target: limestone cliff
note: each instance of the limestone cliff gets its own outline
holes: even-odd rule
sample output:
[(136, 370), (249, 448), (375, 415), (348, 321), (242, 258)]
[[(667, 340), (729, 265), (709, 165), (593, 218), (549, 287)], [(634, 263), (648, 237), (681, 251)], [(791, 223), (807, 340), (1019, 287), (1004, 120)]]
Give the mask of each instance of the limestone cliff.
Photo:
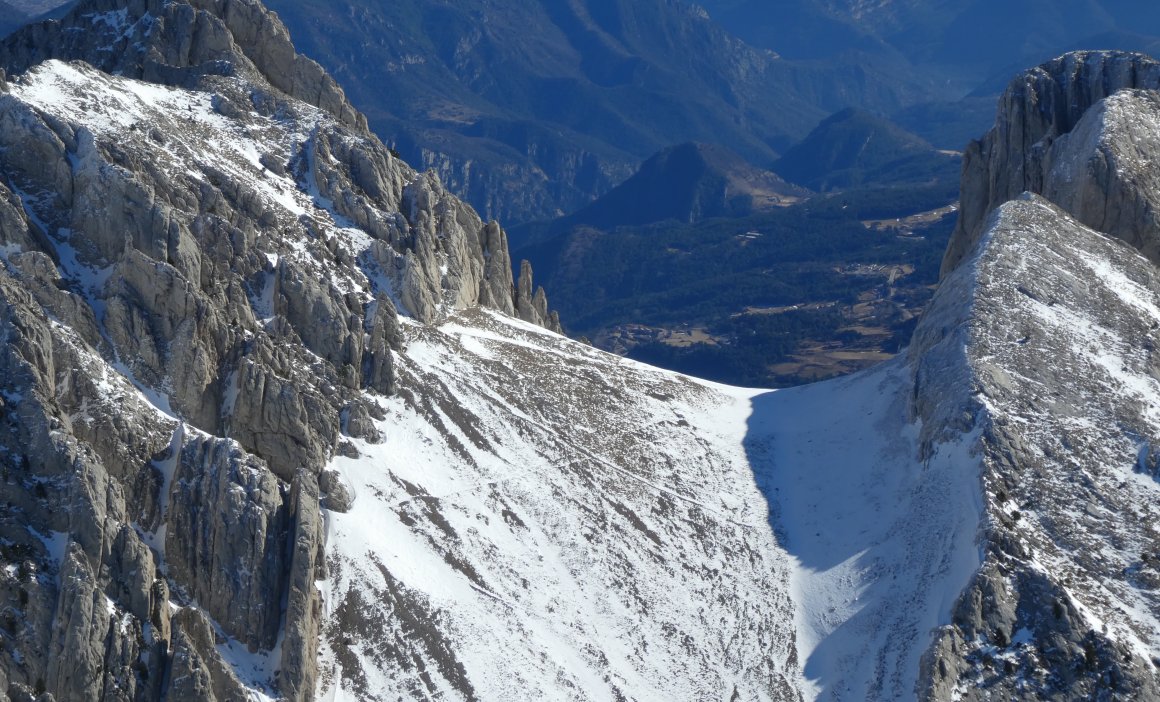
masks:
[(93, 2), (79, 4), (64, 20), (26, 27), (0, 45), (0, 315), (0, 485), (3, 576), (0, 586), (0, 698), (29, 699), (44, 693), (58, 700), (239, 699), (260, 690), (296, 701), (313, 696), (321, 604), (315, 582), (325, 570), (319, 475), (325, 464), (355, 436), (377, 441), (375, 397), (395, 392), (394, 356), (401, 347), (400, 325), (431, 320), (478, 304), (559, 329), (529, 271), (516, 286), (504, 231), (390, 154), (318, 64), (296, 54), (279, 19), (256, 2)]
[[(980, 140), (972, 142), (965, 151), (962, 168), (960, 217), (943, 261), (942, 276), (948, 275), (968, 254), (981, 235), (988, 215), (994, 208), (1026, 191), (1053, 196), (1067, 188), (1069, 201), (1077, 204), (1074, 213), (1083, 223), (1133, 243), (1155, 262), (1160, 262), (1160, 243), (1143, 244), (1148, 229), (1156, 227), (1155, 215), (1141, 210), (1132, 193), (1109, 191), (1109, 181), (1115, 179), (1114, 155), (1108, 150), (1091, 151), (1084, 162), (1064, 153), (1078, 148), (1069, 142), (1091, 138), (1071, 133), (1085, 120), (1088, 135), (1102, 119), (1103, 106), (1091, 113), (1091, 108), (1122, 89), (1160, 89), (1160, 63), (1145, 55), (1119, 52), (1077, 52), (1068, 54), (1016, 76), (1001, 97), (994, 127)], [(1130, 143), (1117, 136), (1108, 140), (1109, 148), (1132, 149)], [(1096, 212), (1091, 202), (1107, 203), (1108, 212)], [(1086, 198), (1090, 204), (1080, 205), (1078, 201)]]

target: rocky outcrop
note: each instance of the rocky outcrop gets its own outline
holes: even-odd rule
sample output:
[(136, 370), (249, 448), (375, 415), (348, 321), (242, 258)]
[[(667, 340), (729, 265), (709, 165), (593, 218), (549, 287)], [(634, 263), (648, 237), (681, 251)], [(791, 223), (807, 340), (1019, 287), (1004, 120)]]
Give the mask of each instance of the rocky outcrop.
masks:
[[(1160, 431), (1147, 391), (1154, 386), (1155, 350), (1160, 344), (1155, 319), (1160, 313), (1160, 272), (1146, 258), (1087, 227), (1042, 197), (1028, 194), (995, 210), (974, 253), (944, 280), (916, 334), (916, 407), (924, 432), (977, 433), (986, 523), (980, 547), (985, 560), (923, 659), (918, 689), (921, 699), (1153, 699), (1160, 695), (1160, 684), (1148, 652), (1156, 640), (1149, 623), (1155, 615), (1152, 552), (1160, 546), (1152, 530), (1154, 483), (1141, 456)], [(933, 361), (949, 354), (961, 362), (941, 365)]]
[(185, 442), (176, 465), (166, 523), (165, 558), (175, 582), (182, 584), (188, 595), (213, 616), (225, 633), (255, 648), (271, 649), (278, 634), (281, 614), (280, 598), (287, 569), (285, 546), (290, 523), (286, 496), (277, 477), (256, 458), (246, 455), (234, 441), (196, 436)]
[[(1083, 223), (1127, 240), (1138, 239), (1152, 223), (1148, 213), (1140, 212), (1129, 192), (1126, 201), (1111, 190), (1117, 177), (1116, 158), (1105, 148), (1100, 148), (1090, 138), (1106, 108), (1089, 115), (1090, 109), (1121, 90), (1160, 88), (1160, 63), (1145, 55), (1119, 52), (1077, 52), (1067, 54), (1015, 77), (1000, 99), (995, 125), (987, 135), (969, 145), (963, 156), (960, 217), (941, 266), (944, 279), (971, 251), (982, 234), (988, 214), (999, 205), (1027, 191), (1053, 196), (1067, 189), (1072, 203), (1086, 198), (1089, 203), (1073, 211)], [(1158, 245), (1149, 244), (1150, 257), (1160, 262)], [(1092, 202), (1106, 203), (1109, 213), (1095, 212)], [(1084, 121), (1084, 135), (1071, 134)], [(1080, 141), (1090, 152), (1077, 155)], [(1075, 183), (1064, 186), (1068, 179), (1087, 183), (1082, 187)], [(1079, 191), (1086, 187), (1098, 191), (1086, 195)], [(1111, 141), (1132, 148), (1117, 137)]]
[[(83, 552), (74, 544), (67, 552), (60, 571), (61, 590), (49, 649), (47, 655), (46, 688), (62, 699), (79, 699), (91, 697), (90, 686), (94, 679), (100, 679), (104, 676), (103, 665), (106, 653), (104, 641), (110, 626), (110, 608), (106, 606), (103, 595), (95, 586), (95, 578)], [(130, 683), (127, 696), (121, 699), (132, 699), (132, 686)], [(112, 670), (114, 676), (125, 671)], [(110, 649), (109, 654), (115, 656), (116, 652)], [(134, 682), (131, 674), (127, 681)], [(129, 656), (131, 661), (137, 656)]]
[[(0, 368), (0, 616), (0, 698), (31, 699), (46, 692), (58, 700), (244, 699), (253, 692), (293, 700), (309, 699), (315, 689), (325, 551), (319, 472), (356, 439), (380, 441), (381, 398), (397, 391), (396, 358), (403, 346), (401, 313), (423, 323), (477, 304), (514, 314), (518, 300), (505, 233), (446, 192), (436, 178), (414, 172), (366, 131), (366, 122), (316, 64), (296, 54), (278, 18), (252, 0), (173, 2), (82, 2), (60, 21), (30, 26), (0, 44), (0, 61), (9, 76), (0, 90)], [(327, 505), (349, 509), (355, 496), (328, 482)], [(540, 292), (537, 323), (554, 323)]]
[(516, 296), (516, 316), (535, 325), (544, 327), (557, 332), (561, 331), (560, 321), (555, 312), (549, 312), (545, 293), (543, 287), (535, 287), (533, 293), (533, 275), (531, 265), (527, 260), (522, 260), (521, 265), (521, 271)]
[(1087, 226), (1126, 242), (1155, 263), (1160, 263), (1160, 178), (1149, 164), (1160, 150), (1160, 71), (1157, 80), (1150, 90), (1122, 90), (1099, 102), (1082, 117), (1073, 130), (1056, 141), (1050, 151), (1051, 169), (1044, 182), (1042, 194)]
[(249, 696), (245, 687), (233, 672), (221, 659), (215, 647), (215, 635), (210, 623), (202, 613), (195, 609), (187, 607), (180, 610), (174, 617), (174, 632), (172, 662), (169, 673), (170, 681), (166, 699), (187, 702), (222, 702), (245, 699)]
[(29, 25), (0, 42), (0, 63), (10, 75), (17, 75), (47, 59), (80, 60), (106, 72), (157, 82), (194, 86), (203, 75), (241, 75), (256, 79), (289, 96), (325, 110), (342, 123), (365, 131), (367, 119), (350, 105), (340, 87), (316, 62), (296, 53), (287, 30), (276, 15), (254, 0), (199, 0), (189, 3), (174, 3), (151, 0), (92, 0), (80, 4), (61, 20)]
[[(159, 578), (155, 556), (142, 539), (157, 528), (159, 487), (154, 462), (169, 443), (172, 421), (157, 413), (122, 377), (108, 374), (108, 367), (77, 333), (65, 329), (36, 298), (44, 292), (29, 266), (13, 266), (11, 255), (0, 277), (0, 294), (4, 300), (0, 324), (6, 343), (2, 360), (4, 382), (0, 442), (4, 456), (0, 496), (7, 506), (0, 521), (6, 545), (0, 552), (5, 567), (0, 606), (6, 614), (0, 660), (12, 696), (52, 693), (57, 699), (149, 699), (164, 674), (169, 614), (167, 589)], [(63, 298), (69, 293), (53, 288)]]
[(322, 603), (320, 593), (314, 582), (325, 577), (324, 537), (318, 478), (308, 471), (301, 471), (294, 482), (290, 505), (293, 516), (290, 561), (288, 575), (284, 638), (282, 646), (281, 673), (278, 686), (288, 700), (298, 702), (313, 699), (318, 675), (318, 645), (322, 622)]

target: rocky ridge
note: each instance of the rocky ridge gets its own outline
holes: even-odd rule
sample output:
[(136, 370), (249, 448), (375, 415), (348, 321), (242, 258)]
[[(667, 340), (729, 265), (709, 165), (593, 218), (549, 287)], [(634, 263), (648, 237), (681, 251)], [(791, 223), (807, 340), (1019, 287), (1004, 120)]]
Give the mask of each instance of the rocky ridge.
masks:
[[(335, 463), (357, 497), (354, 514), (381, 500), (375, 530), (363, 531), (358, 520), (335, 519), (332, 603), (353, 603), (329, 612), (323, 689), (360, 694), (397, 679), (410, 696), (491, 699), (502, 689), (583, 699), (609, 694), (634, 699), (731, 695), (778, 699), (1156, 699), (1160, 630), (1154, 505), (1160, 495), (1154, 448), (1160, 429), (1156, 351), (1160, 326), (1160, 272), (1117, 228), (1103, 234), (1076, 218), (1102, 192), (1109, 203), (1146, 178), (1155, 94), (1129, 88), (1094, 101), (1059, 149), (1043, 185), (1046, 193), (1073, 193), (1085, 167), (1110, 150), (1140, 148), (1138, 158), (1121, 157), (1087, 198), (1020, 194), (992, 209), (960, 264), (947, 273), (906, 354), (865, 374), (771, 394), (679, 380), (492, 319), (460, 317), (433, 328), (408, 328), (403, 370), (431, 378), (433, 413), (408, 417), (406, 408), (391, 411), (395, 447), (424, 447), (377, 474), (355, 459)], [(665, 633), (635, 638), (679, 607), (668, 594), (701, 591), (702, 554), (726, 560), (730, 595), (708, 620), (679, 616), (694, 683), (680, 673), (689, 666), (650, 668), (670, 652)], [(367, 588), (382, 593), (369, 649), (347, 633)], [(758, 630), (726, 626), (736, 647), (720, 653), (709, 643), (740, 608)], [(438, 668), (417, 669), (373, 653), (399, 646)], [(754, 666), (728, 651), (765, 651), (762, 683), (737, 674)], [(673, 498), (698, 506), (696, 518), (678, 519), (662, 505)], [(738, 506), (767, 503), (769, 533)], [(533, 361), (554, 356), (559, 365), (547, 387)], [(601, 577), (601, 600), (617, 603), (608, 612), (595, 604), (587, 581)], [(405, 566), (408, 557), (429, 551), (433, 571)], [(734, 559), (739, 552), (762, 560), (756, 574)], [(654, 590), (676, 567), (683, 571), (681, 584)], [(578, 387), (618, 388), (579, 399)], [(507, 367), (527, 370), (525, 382), (505, 376)], [(623, 630), (616, 615), (640, 605)], [(738, 460), (747, 465), (755, 482), (735, 473)], [(603, 658), (583, 647), (599, 639)], [(529, 588), (511, 571), (532, 575)], [(402, 440), (410, 432), (433, 441)]]
[[(981, 139), (969, 144), (963, 156), (960, 217), (941, 268), (944, 277), (966, 257), (982, 234), (992, 209), (1026, 191), (1042, 194), (1063, 205), (1083, 223), (1127, 241), (1160, 263), (1160, 246), (1144, 239), (1158, 226), (1153, 214), (1145, 211), (1132, 191), (1156, 186), (1152, 184), (1128, 184), (1113, 173), (1125, 148), (1147, 153), (1152, 144), (1130, 145), (1135, 135), (1104, 133), (1104, 145), (1087, 144), (1086, 163), (1073, 162), (1077, 146), (1069, 142), (1094, 139), (1101, 131), (1106, 98), (1126, 89), (1154, 91), (1160, 88), (1160, 63), (1145, 54), (1118, 52), (1074, 52), (1014, 77), (1000, 100), (994, 127)], [(1130, 192), (1110, 192), (1108, 187), (1130, 187)], [(1126, 123), (1120, 129), (1133, 130)]]
[[(982, 565), (924, 659), (920, 696), (929, 699), (1154, 699), (1160, 696), (1156, 671), (1160, 605), (1154, 572), (1156, 474), (1152, 450), (1158, 430), (1156, 332), (1160, 318), (1155, 212), (1160, 196), (1150, 164), (1160, 145), (1157, 111), (1160, 65), (1142, 55), (1086, 52), (1066, 55), (1015, 79), (1001, 103), (995, 129), (969, 148), (963, 164), (963, 213), (943, 265), (943, 281), (911, 349), (912, 356), (938, 344), (963, 345), (969, 374), (953, 384), (972, 388), (972, 398), (958, 405), (983, 428), (980, 443), (986, 511)], [(918, 383), (938, 383), (945, 370), (918, 364)], [(970, 299), (969, 313), (944, 316), (951, 298)], [(931, 426), (955, 427), (959, 420), (945, 415)]]
[[(923, 354), (916, 367), (916, 396), (930, 398), (915, 408), (932, 435), (977, 426), (985, 500), (980, 545), (981, 565), (924, 657), (919, 690), (921, 699), (1153, 699), (1159, 694), (1154, 662), (1158, 639), (1156, 588), (1149, 563), (1157, 543), (1152, 528), (1157, 483), (1146, 457), (1158, 429), (1154, 352), (1160, 276), (1147, 258), (1084, 226), (1052, 203), (1030, 193), (997, 209), (976, 252), (943, 281), (912, 349)], [(925, 350), (941, 345), (962, 349), (961, 371), (952, 375)]]
[(0, 258), (3, 406), (0, 430), (3, 582), (0, 586), (0, 697), (15, 699), (242, 699), (262, 694), (306, 700), (314, 694), (321, 600), (314, 583), (325, 571), (321, 505), (331, 504), (324, 466), (356, 436), (375, 441), (376, 396), (397, 391), (393, 356), (401, 345), (399, 312), (426, 323), (463, 307), (482, 305), (559, 329), (542, 291), (532, 289), (530, 267), (515, 286), (504, 231), (392, 156), (318, 65), (296, 54), (280, 21), (256, 2), (96, 2), (78, 5), (64, 20), (26, 27), (0, 45)]

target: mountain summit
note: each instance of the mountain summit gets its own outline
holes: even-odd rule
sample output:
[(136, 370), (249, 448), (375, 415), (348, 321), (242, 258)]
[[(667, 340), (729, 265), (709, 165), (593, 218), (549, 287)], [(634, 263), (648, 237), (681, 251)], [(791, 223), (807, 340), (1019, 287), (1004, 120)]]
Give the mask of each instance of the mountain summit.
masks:
[(773, 166), (773, 170), (786, 179), (815, 190), (847, 189), (887, 183), (891, 185), (924, 184), (941, 179), (953, 181), (957, 174), (958, 159), (952, 154), (938, 151), (928, 143), (886, 119), (858, 109), (847, 108), (822, 121), (806, 138), (789, 148)]
[(714, 217), (737, 217), (797, 202), (809, 195), (809, 191), (786, 182), (775, 173), (758, 169), (727, 149), (710, 144), (686, 143), (667, 148), (647, 160), (633, 176), (579, 211), (558, 221), (558, 226), (581, 224), (599, 227), (632, 226), (673, 219), (682, 222), (692, 222)]
[[(1155, 261), (1160, 263), (1160, 242), (1155, 241), (1157, 223), (1154, 206), (1160, 190), (1153, 177), (1148, 177), (1144, 164), (1156, 141), (1154, 111), (1137, 101), (1130, 107), (1125, 96), (1107, 99), (1120, 92), (1145, 91), (1137, 96), (1146, 103), (1160, 86), (1160, 63), (1144, 54), (1121, 52), (1075, 52), (1061, 57), (1014, 78), (1001, 98), (995, 126), (985, 137), (970, 144), (964, 154), (961, 215), (942, 266), (944, 275), (956, 266), (982, 235), (987, 217), (994, 207), (1024, 191), (1039, 193), (1062, 205), (1083, 223), (1127, 241)], [(1130, 124), (1134, 115), (1142, 120), (1137, 126)]]

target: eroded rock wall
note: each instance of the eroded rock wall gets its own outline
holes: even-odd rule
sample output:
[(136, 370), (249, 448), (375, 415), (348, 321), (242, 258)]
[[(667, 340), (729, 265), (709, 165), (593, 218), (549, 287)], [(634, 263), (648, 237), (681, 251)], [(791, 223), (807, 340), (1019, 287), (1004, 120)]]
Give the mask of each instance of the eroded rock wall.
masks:
[[(321, 600), (316, 585), (325, 563), (319, 473), (336, 452), (352, 452), (349, 437), (378, 441), (379, 397), (395, 392), (401, 324), (431, 322), (453, 310), (482, 304), (511, 315), (521, 303), (502, 227), (484, 222), (429, 175), (418, 174), (383, 147), (329, 76), (295, 50), (277, 17), (250, 0), (174, 2), (83, 2), (61, 21), (29, 26), (0, 45), (0, 277), (0, 501), (0, 698), (32, 699), (46, 692), (58, 700), (242, 699), (250, 689), (293, 700), (310, 699), (315, 683)], [(540, 294), (533, 322), (559, 327)]]
[[(999, 102), (995, 125), (983, 138), (968, 145), (963, 158), (959, 219), (941, 267), (944, 278), (968, 256), (981, 236), (990, 211), (1026, 191), (1048, 195), (1047, 189), (1057, 187), (1061, 176), (1081, 178), (1092, 168), (1090, 187), (1101, 188), (1095, 197), (1112, 209), (1128, 213), (1133, 207), (1100, 186), (1105, 185), (1108, 164), (1076, 162), (1065, 158), (1055, 142), (1068, 136), (1086, 116), (1090, 123), (1089, 110), (1117, 92), (1132, 89), (1160, 90), (1160, 63), (1141, 53), (1092, 51), (1069, 53), (1013, 78)], [(1126, 238), (1155, 223), (1150, 218), (1130, 223), (1108, 219), (1088, 208), (1076, 213), (1081, 222), (1117, 237), (1122, 230)], [(1101, 224), (1112, 221), (1118, 225), (1113, 229), (1101, 229)], [(1058, 172), (1060, 168), (1070, 169), (1070, 175)], [(1099, 183), (1102, 169), (1105, 183)], [(1150, 255), (1157, 261), (1155, 250)]]

